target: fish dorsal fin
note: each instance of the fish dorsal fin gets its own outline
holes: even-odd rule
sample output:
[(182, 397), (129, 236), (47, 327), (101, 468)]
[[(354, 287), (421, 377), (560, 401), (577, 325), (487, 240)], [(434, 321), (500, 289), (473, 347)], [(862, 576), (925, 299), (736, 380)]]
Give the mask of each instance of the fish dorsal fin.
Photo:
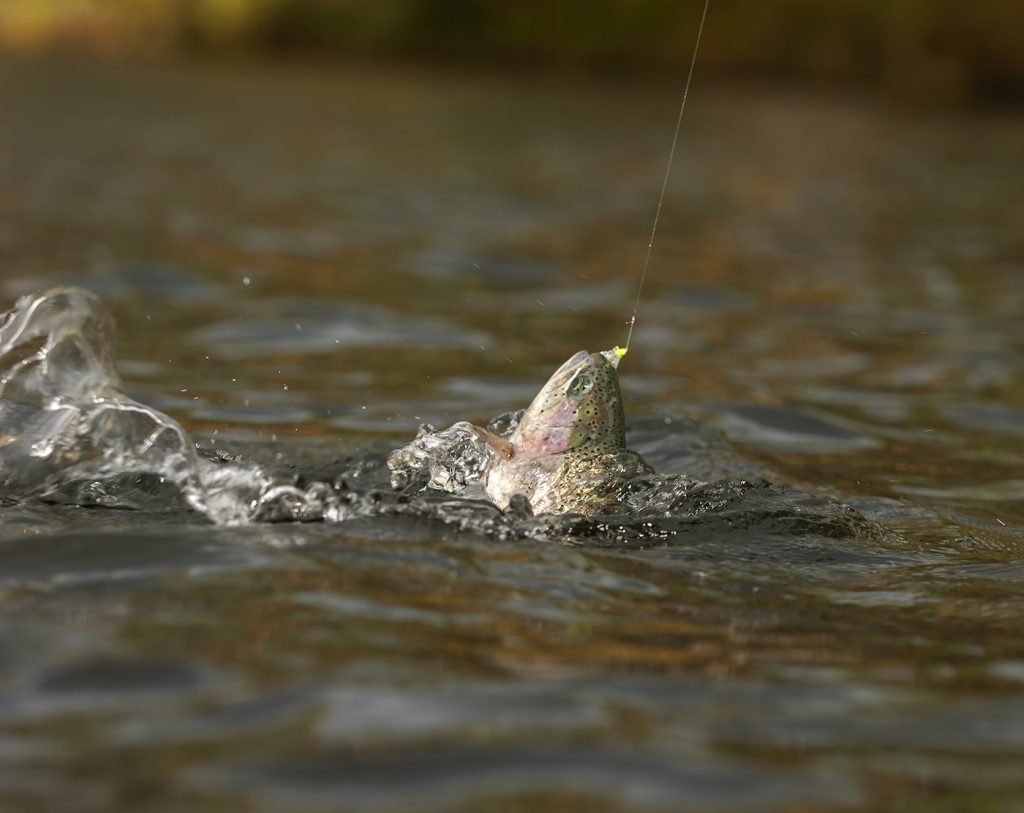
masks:
[(515, 456), (515, 447), (511, 442), (479, 426), (471, 425), (474, 431), (491, 449), (505, 459), (510, 460)]

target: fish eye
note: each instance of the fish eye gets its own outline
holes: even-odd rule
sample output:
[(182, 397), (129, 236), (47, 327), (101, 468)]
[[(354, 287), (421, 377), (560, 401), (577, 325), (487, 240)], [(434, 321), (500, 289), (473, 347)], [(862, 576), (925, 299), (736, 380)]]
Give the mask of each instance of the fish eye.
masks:
[(569, 384), (566, 391), (568, 395), (575, 396), (581, 396), (587, 394), (593, 387), (593, 380), (591, 376), (584, 374), (579, 374)]

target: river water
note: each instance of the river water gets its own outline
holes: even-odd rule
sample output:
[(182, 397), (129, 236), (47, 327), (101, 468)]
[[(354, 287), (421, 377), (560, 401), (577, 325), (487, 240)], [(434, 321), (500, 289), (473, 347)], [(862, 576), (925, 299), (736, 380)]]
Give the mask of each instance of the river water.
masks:
[[(624, 522), (600, 535), (492, 533), (488, 524), (373, 513), (341, 522), (216, 525), (171, 497), (133, 510), (0, 498), (0, 796), (3, 810), (398, 811), (1019, 810), (1024, 798), (1024, 468), (1024, 202), (1016, 176), (1024, 117), (1009, 113), (909, 113), (870, 102), (696, 84), (632, 347), (620, 369), (632, 443), (659, 471), (733, 483), (672, 531)], [(675, 87), (377, 70), (219, 65), (152, 68), (23, 63), (0, 66), (0, 294), (5, 302), (52, 285), (79, 285), (100, 295), (118, 321), (118, 368), (131, 397), (173, 416), (199, 444), (289, 471), (341, 471), (376, 485), (384, 453), (412, 439), (420, 422), (442, 426), (522, 407), (565, 357), (622, 343), (678, 100)]]

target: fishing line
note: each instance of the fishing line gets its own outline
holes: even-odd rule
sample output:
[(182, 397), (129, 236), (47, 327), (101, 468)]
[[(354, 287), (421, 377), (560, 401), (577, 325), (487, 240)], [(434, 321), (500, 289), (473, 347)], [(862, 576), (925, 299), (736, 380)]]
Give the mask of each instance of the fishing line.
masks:
[(710, 0), (705, 0), (682, 98), (663, 180), (640, 278), (625, 345), (621, 348), (615, 348), (620, 357), (624, 355), (629, 347), (639, 308), (650, 261), (653, 247), (678, 141), (683, 117), (692, 80)]

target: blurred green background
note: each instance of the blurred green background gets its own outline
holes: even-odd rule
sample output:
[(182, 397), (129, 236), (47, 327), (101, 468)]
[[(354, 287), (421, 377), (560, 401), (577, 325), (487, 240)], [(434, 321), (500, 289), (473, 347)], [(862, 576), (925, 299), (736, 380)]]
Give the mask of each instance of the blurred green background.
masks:
[[(701, 0), (313, 0), (4, 0), (0, 5), (0, 48), (14, 52), (81, 51), (115, 58), (205, 53), (335, 56), (339, 58), (425, 60), (489, 67), (616, 74), (684, 69), (690, 54)], [(926, 103), (1017, 102), (1024, 99), (1024, 2), (1015, 0), (713, 0), (699, 69), (705, 75), (873, 90)]]

